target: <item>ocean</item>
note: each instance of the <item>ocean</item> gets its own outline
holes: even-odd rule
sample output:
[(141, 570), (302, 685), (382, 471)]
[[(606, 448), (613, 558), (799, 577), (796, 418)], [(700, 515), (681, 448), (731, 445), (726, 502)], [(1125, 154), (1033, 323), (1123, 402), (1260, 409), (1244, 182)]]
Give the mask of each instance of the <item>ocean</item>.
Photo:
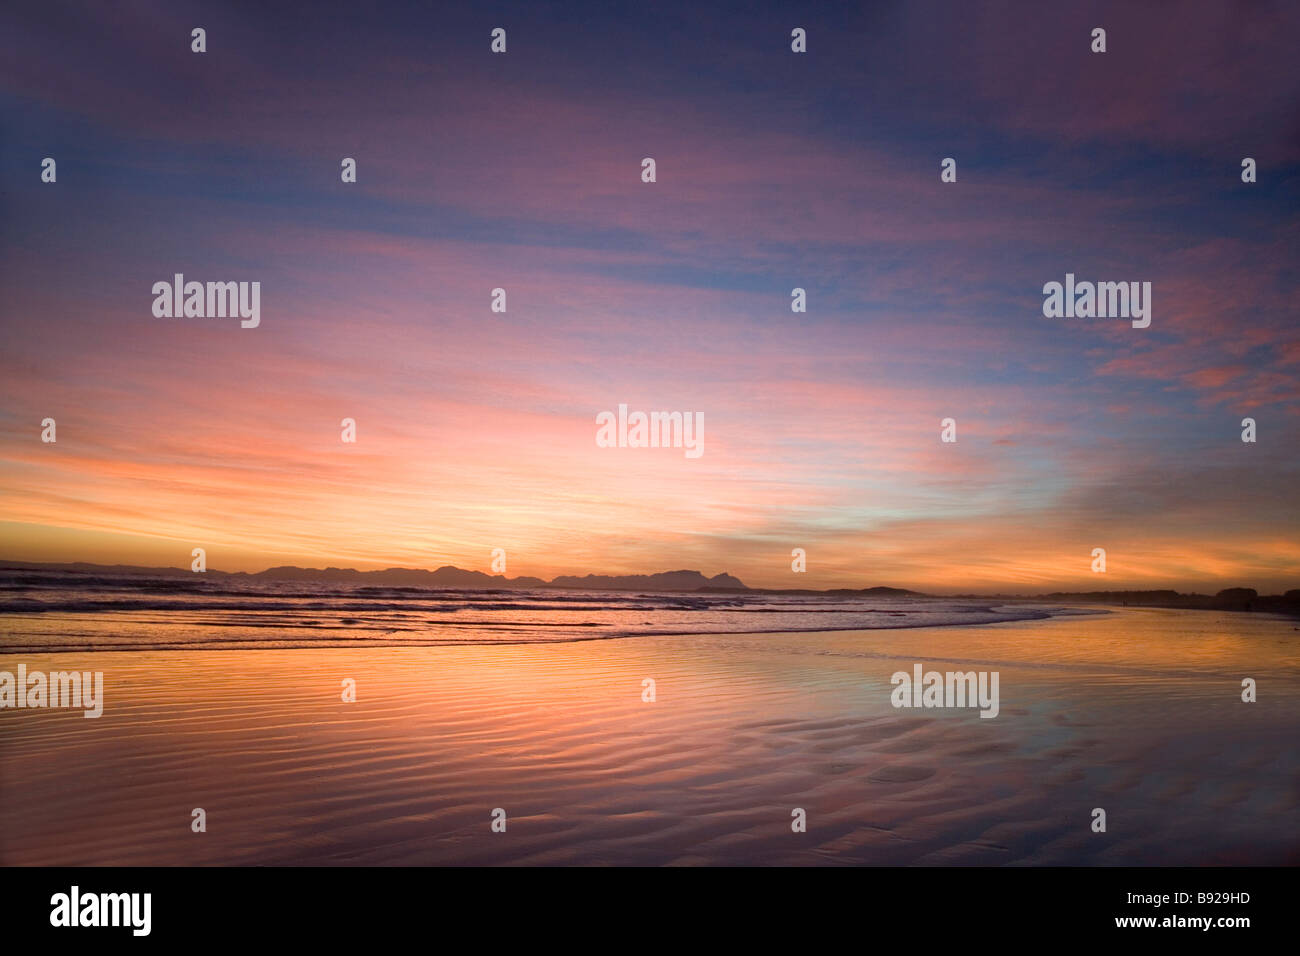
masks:
[(809, 595), (664, 593), (551, 589), (491, 590), (358, 586), (311, 582), (269, 582), (241, 579), (15, 570), (0, 570), (0, 652), (129, 649), (200, 650), (343, 646), (413, 646), (559, 642), (624, 638), (630, 636), (853, 630), (974, 624), (1041, 619), (1057, 614), (1099, 613), (1056, 606), (1010, 605), (914, 597), (826, 597)]

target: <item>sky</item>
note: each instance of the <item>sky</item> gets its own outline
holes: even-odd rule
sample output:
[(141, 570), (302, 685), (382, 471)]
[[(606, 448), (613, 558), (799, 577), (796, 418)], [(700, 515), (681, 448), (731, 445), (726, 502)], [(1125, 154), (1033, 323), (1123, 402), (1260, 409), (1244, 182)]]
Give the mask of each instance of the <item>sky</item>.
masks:
[[(1300, 6), (1293, 3), (903, 3), (407, 4), (114, 3), (8, 5), (0, 28), (0, 559), (187, 566), (200, 546), (210, 568), (490, 566), (493, 548), (505, 549), (509, 576), (702, 570), (764, 587), (906, 586), (931, 591), (1254, 587), (1269, 593), (1300, 587), (1300, 352), (1295, 295), (1300, 250)], [(260, 326), (225, 318), (155, 318), (152, 286), (181, 272), (188, 280), (260, 282)], [(1043, 285), (1080, 280), (1151, 282), (1152, 322), (1044, 316)], [(703, 449), (598, 447), (596, 416), (619, 407), (703, 415)], [(806, 289), (807, 312), (791, 312), (791, 289)], [(793, 28), (807, 30), (807, 53), (791, 52)], [(493, 28), (506, 29), (506, 53), (490, 52)], [(943, 158), (956, 159), (957, 182), (940, 181)], [(192, 28), (206, 30), (206, 53), (191, 52)], [(1091, 52), (1093, 28), (1106, 29), (1106, 53)], [(341, 181), (343, 158), (356, 159), (356, 183)], [(56, 159), (56, 182), (41, 182), (43, 158)], [(941, 442), (942, 419), (956, 420), (956, 442)], [(642, 182), (642, 158), (655, 158), (656, 182)], [(1242, 182), (1244, 157), (1257, 161), (1257, 182)], [(491, 311), (493, 288), (506, 289), (506, 312)], [(56, 419), (56, 442), (41, 441), (43, 419)], [(1256, 442), (1241, 441), (1244, 417), (1256, 420)], [(1106, 573), (1093, 572), (1093, 548), (1106, 549)], [(356, 420), (356, 442), (342, 441), (342, 419)], [(806, 572), (792, 571), (792, 549), (806, 552)]]

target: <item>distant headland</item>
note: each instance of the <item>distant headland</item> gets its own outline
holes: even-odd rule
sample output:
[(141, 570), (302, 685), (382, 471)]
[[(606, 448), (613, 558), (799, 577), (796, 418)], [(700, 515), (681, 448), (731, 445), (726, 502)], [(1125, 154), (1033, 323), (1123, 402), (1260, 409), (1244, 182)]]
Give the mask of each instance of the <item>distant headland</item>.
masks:
[[(1253, 588), (1237, 587), (1223, 589), (1212, 595), (1179, 592), (1171, 589), (1038, 593), (970, 593), (933, 595), (907, 589), (883, 586), (824, 589), (790, 588), (750, 588), (733, 575), (723, 572), (710, 577), (697, 570), (677, 570), (646, 574), (617, 575), (597, 574), (558, 576), (549, 581), (532, 576), (509, 577), (446, 565), (437, 569), (393, 568), (371, 570), (329, 567), (322, 569), (280, 565), (257, 572), (228, 572), (212, 569), (201, 573), (212, 579), (258, 582), (297, 581), (388, 587), (483, 589), (545, 589), (767, 594), (776, 595), (838, 597), (935, 597), (987, 601), (1084, 604), (1281, 613), (1300, 616), (1300, 588), (1277, 595), (1261, 595)], [(186, 568), (16, 561), (0, 558), (0, 570), (95, 575), (116, 575), (158, 579), (191, 578), (196, 573)]]

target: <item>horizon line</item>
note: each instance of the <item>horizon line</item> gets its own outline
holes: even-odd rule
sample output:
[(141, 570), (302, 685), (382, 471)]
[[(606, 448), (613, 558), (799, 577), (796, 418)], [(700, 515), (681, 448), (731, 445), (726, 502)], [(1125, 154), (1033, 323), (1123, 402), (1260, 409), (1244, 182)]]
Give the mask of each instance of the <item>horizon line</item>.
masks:
[[(946, 597), (1020, 597), (1097, 594), (1144, 594), (1166, 592), (1185, 597), (1214, 597), (1227, 591), (1240, 590), (1254, 591), (1257, 597), (1284, 597), (1300, 590), (1293, 588), (1270, 595), (1240, 584), (1225, 585), (1211, 595), (1196, 591), (1183, 592), (1173, 587), (1110, 587), (1075, 590), (1060, 589), (1032, 592), (985, 592), (962, 590), (947, 593), (924, 591), (890, 585), (866, 585), (858, 587), (815, 588), (811, 587), (753, 587), (743, 584), (737, 576), (725, 571), (710, 575), (696, 569), (681, 568), (654, 572), (565, 574), (555, 575), (549, 580), (533, 575), (519, 575), (515, 577), (447, 564), (434, 568), (392, 566), (367, 570), (339, 566), (307, 567), (296, 565), (271, 565), (259, 571), (229, 571), (213, 568), (197, 571), (180, 566), (153, 566), (88, 562), (41, 562), (0, 557), (0, 570), (73, 570), (85, 568), (142, 572), (176, 572), (254, 577), (278, 570), (290, 570), (306, 572), (348, 572), (358, 575), (377, 575), (392, 572), (431, 574), (446, 570), (475, 575), (508, 583), (523, 580), (539, 581), (542, 586), (553, 587), (555, 581), (562, 579), (603, 578), (611, 579), (660, 577), (677, 574), (695, 574), (710, 582), (719, 577), (728, 577), (741, 583), (739, 587), (712, 586), (717, 589), (761, 593), (828, 593), (886, 590), (921, 596)], [(691, 590), (702, 590), (711, 586), (705, 586)]]

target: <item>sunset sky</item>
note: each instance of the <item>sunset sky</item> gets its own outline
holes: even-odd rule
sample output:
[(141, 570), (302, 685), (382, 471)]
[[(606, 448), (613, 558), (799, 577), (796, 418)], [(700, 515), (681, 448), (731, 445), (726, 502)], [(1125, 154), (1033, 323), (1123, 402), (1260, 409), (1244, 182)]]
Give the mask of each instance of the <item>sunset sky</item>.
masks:
[[(506, 549), (510, 576), (698, 570), (768, 587), (902, 586), (930, 590), (1252, 586), (1268, 592), (1300, 587), (1300, 351), (1296, 299), (1300, 245), (1300, 5), (981, 3), (795, 4), (565, 4), (310, 4), (296, 16), (265, 4), (124, 3), (10, 9), (0, 48), (0, 559), (188, 566), (195, 546), (217, 570), (258, 570), (272, 565), (489, 568), (492, 548)], [(1152, 323), (1043, 317), (1043, 285), (1070, 272), (1082, 280), (1151, 281)], [(188, 280), (261, 282), (261, 327), (218, 318), (154, 318), (151, 286), (181, 272)], [(618, 407), (703, 413), (704, 452), (596, 447), (596, 415)], [(489, 32), (505, 27), (509, 52), (492, 55)], [(1090, 572), (1092, 548), (1107, 549), (1108, 574)], [(807, 289), (808, 313), (791, 313), (791, 288)], [(808, 53), (790, 52), (794, 26), (808, 30)], [(942, 418), (956, 418), (958, 442), (940, 443)], [(1258, 160), (1258, 183), (1241, 182), (1242, 158)], [(340, 182), (342, 158), (357, 159), (358, 182)], [(958, 182), (940, 182), (942, 158), (957, 159)], [(641, 158), (657, 160), (657, 183), (641, 183)], [(207, 53), (189, 52), (195, 26), (207, 29)], [(507, 289), (507, 313), (489, 311), (494, 287)], [(1089, 51), (1095, 26), (1107, 29), (1107, 53)], [(57, 444), (40, 441), (43, 418), (57, 420)], [(40, 182), (45, 156), (57, 159), (57, 183)], [(807, 550), (807, 574), (791, 573), (794, 547)], [(1240, 441), (1245, 416), (1258, 421), (1258, 442)], [(357, 444), (340, 441), (345, 417), (357, 420)]]

